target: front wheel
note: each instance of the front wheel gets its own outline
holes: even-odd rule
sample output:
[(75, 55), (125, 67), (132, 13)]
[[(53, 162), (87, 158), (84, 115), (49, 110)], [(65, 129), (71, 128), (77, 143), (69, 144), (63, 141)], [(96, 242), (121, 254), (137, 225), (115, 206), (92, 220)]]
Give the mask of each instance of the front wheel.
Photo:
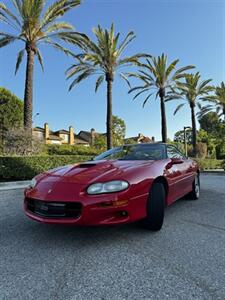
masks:
[(152, 185), (147, 202), (147, 214), (146, 218), (142, 221), (142, 225), (146, 228), (153, 231), (158, 231), (162, 228), (164, 217), (165, 200), (166, 196), (164, 185), (161, 183), (157, 182)]
[(191, 200), (198, 200), (200, 195), (200, 176), (198, 173), (195, 177), (195, 181), (194, 179), (192, 186), (192, 190), (190, 194), (189, 195)]

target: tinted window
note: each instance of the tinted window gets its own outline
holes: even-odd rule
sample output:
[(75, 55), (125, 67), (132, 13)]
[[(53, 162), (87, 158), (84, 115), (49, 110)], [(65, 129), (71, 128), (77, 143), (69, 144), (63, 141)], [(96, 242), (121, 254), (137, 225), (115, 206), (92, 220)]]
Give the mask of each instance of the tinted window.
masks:
[(166, 158), (165, 149), (165, 145), (159, 144), (139, 144), (137, 145), (127, 145), (120, 147), (115, 148), (105, 152), (102, 154), (94, 158), (94, 160), (101, 160), (105, 159), (110, 160), (141, 160), (158, 160)]
[(184, 156), (176, 147), (169, 145), (167, 147), (167, 157), (170, 158), (179, 158), (183, 159), (184, 157)]

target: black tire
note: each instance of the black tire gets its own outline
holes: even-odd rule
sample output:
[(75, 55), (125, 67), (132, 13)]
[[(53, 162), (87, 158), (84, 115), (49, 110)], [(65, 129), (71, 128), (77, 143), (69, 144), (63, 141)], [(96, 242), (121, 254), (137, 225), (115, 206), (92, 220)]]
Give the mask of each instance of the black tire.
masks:
[(188, 195), (190, 200), (198, 200), (200, 195), (200, 176), (198, 173), (195, 177), (195, 181), (194, 179), (192, 186), (192, 190), (190, 194)]
[(142, 225), (147, 229), (154, 231), (158, 231), (162, 228), (164, 217), (165, 204), (166, 194), (165, 189), (163, 184), (159, 182), (157, 182), (152, 185), (149, 195), (146, 208), (147, 210), (147, 217), (143, 220)]

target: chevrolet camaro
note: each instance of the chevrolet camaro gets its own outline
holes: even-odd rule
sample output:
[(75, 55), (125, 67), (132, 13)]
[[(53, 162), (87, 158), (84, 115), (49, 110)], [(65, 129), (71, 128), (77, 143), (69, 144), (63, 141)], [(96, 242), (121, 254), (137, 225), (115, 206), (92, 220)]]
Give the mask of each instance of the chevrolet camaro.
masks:
[(162, 143), (152, 143), (150, 144), (142, 144), (126, 145), (109, 150), (94, 158), (90, 161), (57, 168), (43, 173), (37, 176), (32, 180), (30, 185), (25, 191), (24, 207), (26, 215), (32, 219), (44, 223), (82, 225), (106, 225), (123, 224), (131, 222), (140, 221), (142, 225), (151, 230), (160, 230), (163, 223), (165, 207), (170, 205), (180, 198), (188, 194), (188, 198), (195, 200), (199, 198), (200, 186), (200, 176), (198, 166), (196, 162), (184, 156), (175, 146)]

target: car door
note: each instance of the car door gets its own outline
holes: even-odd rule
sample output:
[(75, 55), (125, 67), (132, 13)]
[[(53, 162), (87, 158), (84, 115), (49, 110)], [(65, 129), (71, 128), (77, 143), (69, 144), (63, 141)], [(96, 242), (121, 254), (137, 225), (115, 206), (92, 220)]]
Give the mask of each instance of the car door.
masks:
[(167, 177), (170, 185), (170, 189), (172, 194), (173, 201), (185, 195), (190, 189), (190, 182), (189, 166), (189, 162), (185, 156), (175, 147), (171, 145), (167, 145), (167, 157), (171, 159), (171, 162), (167, 170)]

